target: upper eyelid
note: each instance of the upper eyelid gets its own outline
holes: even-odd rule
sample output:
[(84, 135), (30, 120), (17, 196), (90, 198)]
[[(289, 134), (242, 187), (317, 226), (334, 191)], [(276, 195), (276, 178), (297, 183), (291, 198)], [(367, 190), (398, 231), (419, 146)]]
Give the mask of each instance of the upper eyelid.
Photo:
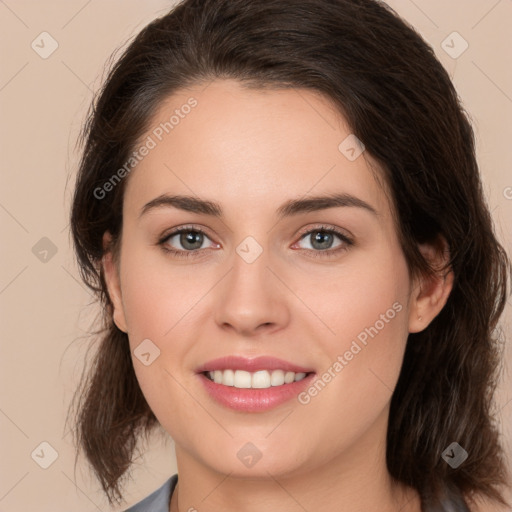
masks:
[(184, 232), (198, 232), (203, 234), (211, 239), (211, 238), (207, 231), (202, 227), (196, 226), (192, 226), (184, 225), (171, 230), (165, 233), (159, 237), (160, 241), (165, 241), (174, 236), (180, 234)]
[(324, 224), (320, 224), (315, 227), (306, 228), (300, 231), (298, 236), (302, 237), (315, 231), (319, 231), (332, 232), (340, 236), (344, 236), (347, 238), (351, 239), (354, 237), (345, 229), (341, 228)]

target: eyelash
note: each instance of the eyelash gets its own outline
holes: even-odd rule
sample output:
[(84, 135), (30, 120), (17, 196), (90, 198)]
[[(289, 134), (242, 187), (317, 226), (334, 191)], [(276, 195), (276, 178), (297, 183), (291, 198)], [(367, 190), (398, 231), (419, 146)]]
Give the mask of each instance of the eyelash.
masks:
[[(320, 226), (309, 230), (301, 234), (299, 240), (300, 241), (313, 233), (322, 232), (328, 234), (334, 234), (340, 238), (343, 244), (335, 249), (319, 250), (301, 249), (313, 253), (312, 257), (319, 258), (331, 257), (343, 251), (346, 251), (349, 247), (354, 245), (353, 240), (336, 228), (329, 226)], [(166, 253), (172, 254), (174, 257), (183, 258), (190, 258), (199, 257), (198, 253), (204, 249), (197, 249), (188, 251), (182, 250), (170, 249), (166, 244), (169, 239), (176, 235), (183, 233), (199, 233), (209, 238), (206, 232), (199, 228), (194, 226), (184, 226), (173, 231), (165, 235), (159, 239), (158, 243)]]

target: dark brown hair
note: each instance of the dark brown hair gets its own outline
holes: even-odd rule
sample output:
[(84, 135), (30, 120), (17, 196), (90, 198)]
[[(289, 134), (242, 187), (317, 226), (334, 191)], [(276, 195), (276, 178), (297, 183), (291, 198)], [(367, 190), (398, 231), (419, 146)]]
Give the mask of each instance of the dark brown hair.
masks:
[[(101, 199), (95, 194), (127, 160), (162, 100), (183, 87), (228, 77), (250, 87), (303, 88), (319, 92), (334, 103), (368, 151), (379, 163), (397, 214), (397, 230), (411, 273), (433, 272), (418, 250), (418, 244), (445, 238), (451, 251), (449, 265), (454, 274), (454, 286), (446, 305), (425, 331), (409, 335), (401, 374), (392, 398), (387, 441), (387, 465), (392, 478), (418, 489), (424, 503), (438, 504), (445, 494), (460, 494), (470, 501), (474, 495), (483, 495), (505, 504), (501, 491), (508, 478), (493, 408), (493, 397), (499, 374), (501, 348), (496, 335), (497, 323), (506, 303), (510, 262), (494, 234), (479, 175), (472, 128), (451, 81), (429, 45), (387, 5), (375, 0), (185, 0), (168, 14), (154, 21), (141, 31), (112, 68), (93, 105), (81, 136), (83, 150), (71, 212), (71, 231), (83, 280), (97, 295), (104, 313), (97, 354), (76, 394), (76, 442), (89, 461), (111, 503), (122, 498), (120, 479), (131, 466), (138, 439), (159, 424), (141, 392), (134, 372), (127, 336), (113, 324), (112, 309), (100, 263), (103, 253), (102, 236), (107, 230), (114, 236), (114, 254), (121, 233), (123, 193), (128, 176)], [(470, 453), (466, 461), (454, 470), (440, 456), (454, 440)]]

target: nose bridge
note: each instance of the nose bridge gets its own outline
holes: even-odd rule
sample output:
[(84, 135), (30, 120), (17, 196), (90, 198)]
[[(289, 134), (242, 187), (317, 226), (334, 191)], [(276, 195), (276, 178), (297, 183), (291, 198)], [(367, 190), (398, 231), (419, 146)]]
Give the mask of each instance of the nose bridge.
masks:
[(278, 327), (283, 325), (288, 320), (288, 310), (283, 292), (279, 288), (279, 284), (268, 267), (271, 265), (270, 253), (252, 237), (246, 237), (236, 248), (231, 260), (231, 269), (223, 283), (216, 305), (216, 322), (223, 327), (229, 326), (238, 331), (249, 334), (263, 325)]

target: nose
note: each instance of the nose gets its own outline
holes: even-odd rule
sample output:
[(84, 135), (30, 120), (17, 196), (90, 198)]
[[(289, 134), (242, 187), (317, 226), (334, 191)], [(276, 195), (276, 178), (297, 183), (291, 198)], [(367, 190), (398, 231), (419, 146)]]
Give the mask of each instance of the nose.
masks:
[(286, 287), (276, 277), (276, 270), (269, 268), (269, 260), (267, 252), (263, 252), (254, 262), (249, 263), (235, 253), (233, 259), (233, 266), (220, 286), (216, 287), (215, 314), (215, 319), (220, 328), (226, 331), (232, 331), (240, 336), (251, 337), (264, 333), (270, 333), (281, 329), (288, 324), (290, 316), (289, 304), (290, 294)]

